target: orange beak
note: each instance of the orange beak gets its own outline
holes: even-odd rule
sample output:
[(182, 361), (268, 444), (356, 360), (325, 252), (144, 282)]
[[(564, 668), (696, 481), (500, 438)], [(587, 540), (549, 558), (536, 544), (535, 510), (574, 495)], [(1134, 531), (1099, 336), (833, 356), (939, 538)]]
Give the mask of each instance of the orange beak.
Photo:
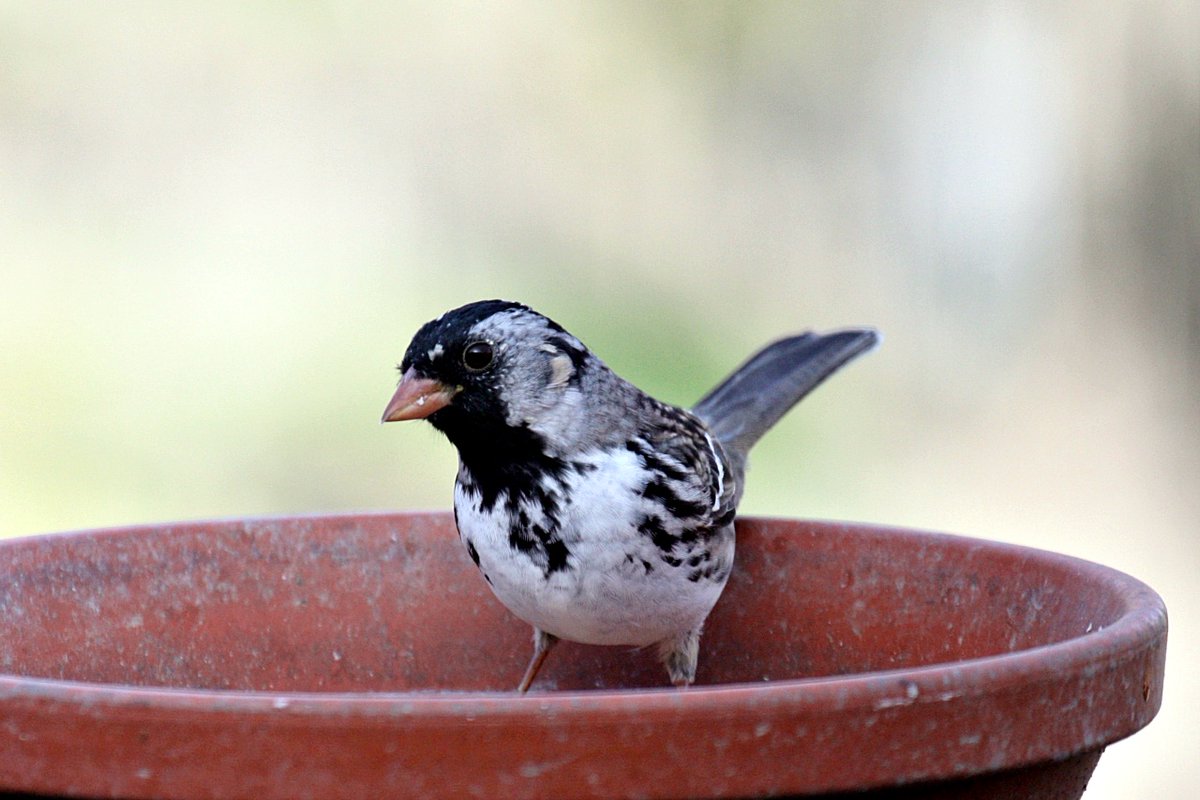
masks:
[(419, 377), (411, 367), (405, 373), (393, 396), (385, 409), (381, 422), (399, 421), (425, 418), (449, 404), (459, 390), (436, 380)]

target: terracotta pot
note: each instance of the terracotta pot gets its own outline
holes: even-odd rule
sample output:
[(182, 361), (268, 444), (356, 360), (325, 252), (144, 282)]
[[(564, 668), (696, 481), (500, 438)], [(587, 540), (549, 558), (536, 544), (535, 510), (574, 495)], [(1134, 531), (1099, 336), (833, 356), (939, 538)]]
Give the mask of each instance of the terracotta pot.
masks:
[(0, 783), (0, 790), (86, 796), (185, 798), (303, 798), (821, 795), (875, 788), (874, 797), (1077, 798), (1104, 746), (1147, 725), (1161, 704), (1166, 635), (1165, 608), (1153, 590), (1114, 570), (1047, 552), (956, 537), (847, 524), (747, 519), (739, 523), (738, 567), (703, 637), (699, 683), (685, 692), (669, 688), (651, 652), (565, 644), (553, 653), (531, 694), (511, 693), (529, 656), (529, 629), (497, 604), (463, 551), (448, 514), (384, 514), (182, 524), (79, 533), (0, 542)]

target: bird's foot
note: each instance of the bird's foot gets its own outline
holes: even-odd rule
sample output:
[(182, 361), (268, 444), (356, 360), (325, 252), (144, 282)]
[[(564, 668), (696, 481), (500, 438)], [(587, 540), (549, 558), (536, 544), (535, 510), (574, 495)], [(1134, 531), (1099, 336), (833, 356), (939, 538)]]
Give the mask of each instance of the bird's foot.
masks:
[(553, 646), (559, 641), (558, 637), (534, 627), (533, 632), (534, 653), (517, 688), (517, 692), (523, 694), (527, 692)]
[(697, 668), (699, 643), (701, 630), (699, 626), (675, 637), (664, 640), (658, 644), (659, 656), (667, 670), (670, 680), (676, 687), (684, 688), (694, 682)]

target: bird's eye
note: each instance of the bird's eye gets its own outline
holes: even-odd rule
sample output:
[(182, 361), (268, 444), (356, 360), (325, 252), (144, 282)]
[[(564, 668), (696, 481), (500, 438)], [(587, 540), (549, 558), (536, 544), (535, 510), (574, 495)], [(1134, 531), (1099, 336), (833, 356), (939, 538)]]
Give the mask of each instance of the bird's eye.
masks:
[(489, 343), (484, 341), (477, 341), (467, 345), (463, 352), (462, 359), (464, 366), (469, 370), (476, 372), (484, 370), (492, 363), (494, 356), (493, 346)]

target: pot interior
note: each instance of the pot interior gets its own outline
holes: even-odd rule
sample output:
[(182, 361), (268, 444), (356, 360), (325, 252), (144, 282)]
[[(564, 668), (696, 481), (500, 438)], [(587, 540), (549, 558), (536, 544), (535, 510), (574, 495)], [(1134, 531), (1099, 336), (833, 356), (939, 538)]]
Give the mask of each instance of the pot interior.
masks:
[[(530, 652), (530, 628), (499, 606), (461, 546), (450, 514), (384, 514), (183, 524), (70, 534), (0, 543), (0, 672), (26, 676), (142, 686), (287, 692), (511, 691), (523, 671)], [(1122, 595), (1072, 560), (1037, 551), (974, 540), (836, 523), (751, 519), (740, 521), (736, 569), (702, 639), (698, 684), (826, 677), (986, 657), (1063, 641), (1109, 626), (1126, 610)], [(539, 690), (666, 686), (665, 674), (650, 650), (563, 644), (552, 653), (535, 688)]]

